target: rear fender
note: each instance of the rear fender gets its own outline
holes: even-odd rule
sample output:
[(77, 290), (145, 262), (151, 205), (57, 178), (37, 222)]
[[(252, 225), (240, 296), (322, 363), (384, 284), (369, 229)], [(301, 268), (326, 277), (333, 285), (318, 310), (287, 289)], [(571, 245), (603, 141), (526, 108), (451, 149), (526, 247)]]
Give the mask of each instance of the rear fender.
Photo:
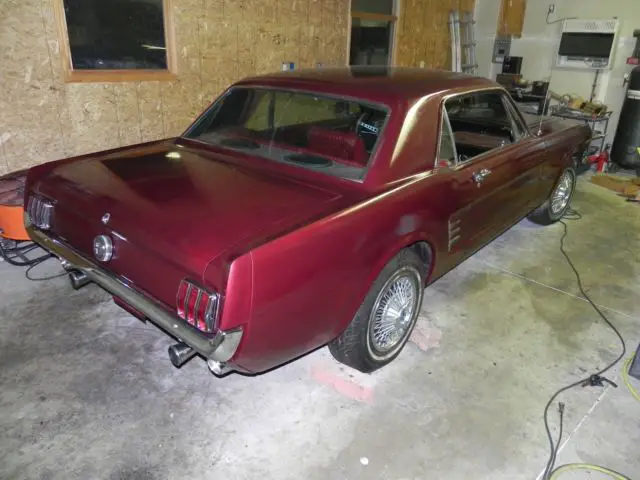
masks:
[[(428, 258), (426, 265), (428, 270), (424, 279), (424, 287), (428, 284), (432, 276), (436, 261), (436, 257), (433, 240), (426, 234), (421, 232), (398, 238), (396, 242), (391, 245), (372, 267), (369, 275), (352, 302), (348, 306), (347, 311), (351, 311), (355, 313), (363, 302), (370, 289), (386, 265), (401, 251), (406, 248), (417, 247), (421, 243), (426, 245)], [(336, 336), (347, 328), (352, 319), (352, 316), (345, 316), (337, 326)]]

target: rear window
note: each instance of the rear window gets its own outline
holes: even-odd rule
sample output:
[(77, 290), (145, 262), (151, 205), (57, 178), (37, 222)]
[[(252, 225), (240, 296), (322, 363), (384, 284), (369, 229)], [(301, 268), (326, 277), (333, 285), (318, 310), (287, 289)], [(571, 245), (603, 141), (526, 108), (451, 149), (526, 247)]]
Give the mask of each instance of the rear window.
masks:
[(383, 106), (368, 103), (294, 91), (254, 88), (233, 88), (217, 101), (195, 125), (186, 133), (186, 137), (217, 145), (226, 148), (243, 151), (274, 161), (297, 165), (303, 168), (321, 170), (333, 175), (345, 178), (358, 179), (362, 178), (380, 137), (387, 117), (387, 109)]

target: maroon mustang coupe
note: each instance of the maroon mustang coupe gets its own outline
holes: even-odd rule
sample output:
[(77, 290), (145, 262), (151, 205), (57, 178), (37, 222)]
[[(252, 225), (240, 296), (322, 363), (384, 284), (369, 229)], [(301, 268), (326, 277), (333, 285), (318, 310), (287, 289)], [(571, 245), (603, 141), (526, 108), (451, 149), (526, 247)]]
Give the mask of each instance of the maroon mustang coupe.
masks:
[(327, 344), (337, 360), (366, 373), (391, 362), (402, 350), (416, 322), (421, 305), (423, 288), (524, 217), (544, 225), (561, 219), (570, 202), (575, 184), (574, 160), (582, 154), (591, 136), (588, 128), (549, 121), (528, 123), (505, 90), (490, 80), (442, 71), (364, 67), (287, 72), (245, 79), (231, 86), (180, 137), (47, 163), (30, 169), (25, 187), (26, 225), (31, 238), (60, 258), (75, 289), (93, 281), (112, 294), (116, 303), (137, 317), (153, 322), (180, 342), (168, 348), (171, 361), (178, 367), (197, 353), (205, 358), (216, 376), (232, 371), (258, 374)]

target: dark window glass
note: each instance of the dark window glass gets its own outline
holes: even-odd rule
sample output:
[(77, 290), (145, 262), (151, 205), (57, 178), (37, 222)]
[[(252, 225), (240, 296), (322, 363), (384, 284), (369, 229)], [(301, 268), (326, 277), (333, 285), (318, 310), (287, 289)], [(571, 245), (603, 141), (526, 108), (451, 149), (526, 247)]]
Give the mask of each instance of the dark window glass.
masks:
[(505, 107), (501, 92), (482, 92), (473, 94), (457, 96), (446, 101), (445, 105), (453, 134), (459, 161), (463, 162), (486, 152), (513, 142), (517, 140), (517, 132), (514, 132), (514, 126), (512, 120)]
[(352, 11), (372, 13), (384, 14), (393, 15), (393, 0), (353, 0), (351, 8)]
[(390, 21), (368, 20), (357, 18), (352, 18), (351, 40), (350, 51), (350, 65), (387, 65), (389, 62), (389, 57), (393, 25)]
[(355, 101), (297, 92), (264, 89), (234, 88), (215, 103), (202, 119), (191, 128), (185, 136), (223, 147), (237, 150), (273, 160), (315, 169), (323, 169), (328, 173), (346, 178), (360, 178), (375, 148), (382, 131), (387, 114), (386, 108)]
[(167, 70), (167, 63), (162, 0), (64, 0), (64, 5), (73, 70), (154, 69)]
[(562, 56), (592, 57), (601, 58), (609, 57), (611, 48), (614, 38), (614, 34), (590, 33), (572, 33), (563, 33), (561, 39), (558, 54)]

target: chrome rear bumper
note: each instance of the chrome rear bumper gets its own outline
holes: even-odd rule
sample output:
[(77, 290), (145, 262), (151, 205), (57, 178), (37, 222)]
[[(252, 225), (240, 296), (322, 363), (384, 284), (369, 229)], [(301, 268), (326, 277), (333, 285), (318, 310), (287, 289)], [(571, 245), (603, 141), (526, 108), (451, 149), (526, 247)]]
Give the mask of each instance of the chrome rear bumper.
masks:
[(27, 222), (26, 229), (31, 239), (62, 260), (70, 268), (83, 272), (94, 282), (115, 296), (120, 298), (155, 324), (180, 341), (188, 345), (208, 360), (223, 363), (229, 361), (235, 352), (242, 334), (242, 330), (219, 331), (212, 337), (205, 336), (189, 326), (170, 312), (155, 300), (140, 292), (120, 279), (110, 274), (63, 243)]

